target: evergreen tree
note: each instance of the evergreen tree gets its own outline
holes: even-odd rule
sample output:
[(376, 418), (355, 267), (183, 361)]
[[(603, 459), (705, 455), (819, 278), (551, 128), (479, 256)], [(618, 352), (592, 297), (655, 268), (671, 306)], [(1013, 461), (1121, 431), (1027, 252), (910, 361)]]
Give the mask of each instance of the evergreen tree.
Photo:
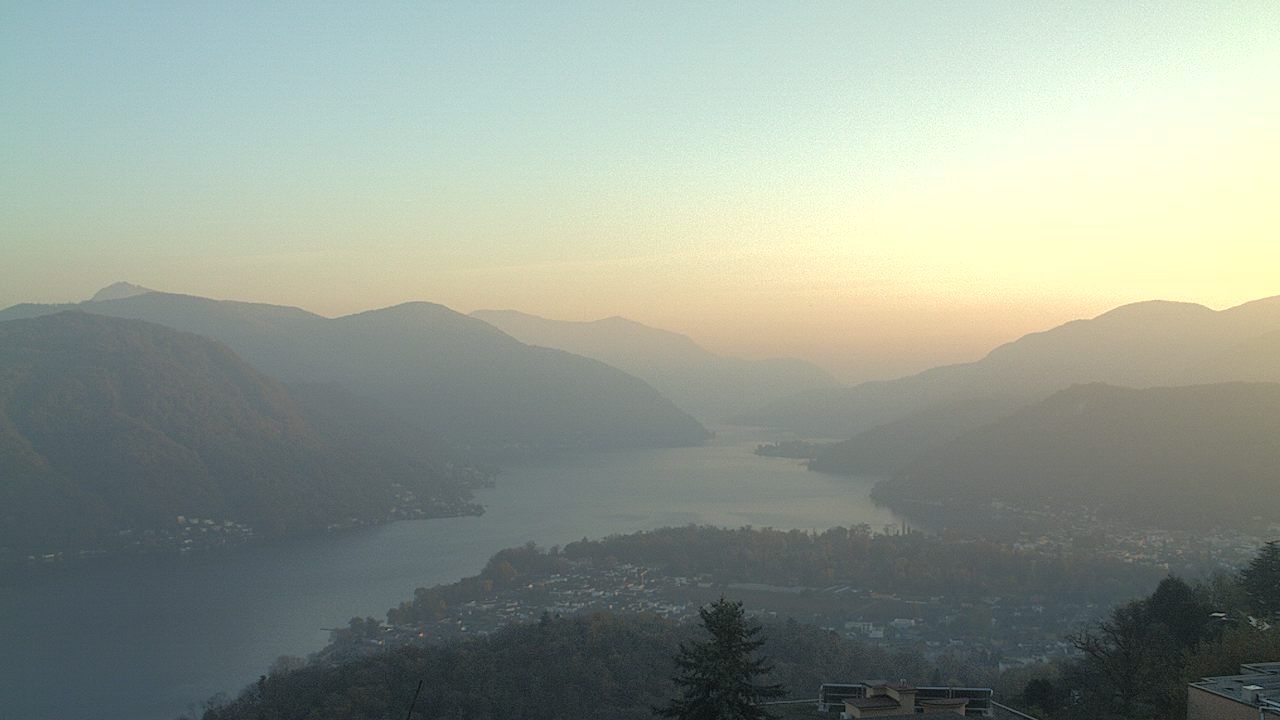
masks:
[(1161, 582), (1155, 591), (1146, 601), (1147, 611), (1151, 619), (1163, 625), (1183, 649), (1193, 649), (1206, 635), (1209, 629), (1212, 609), (1203, 603), (1191, 586), (1177, 576), (1170, 576)]
[(675, 660), (680, 674), (673, 679), (679, 688), (679, 695), (665, 707), (655, 710), (658, 715), (679, 720), (765, 720), (774, 717), (758, 704), (763, 700), (782, 696), (785, 692), (781, 685), (760, 684), (757, 679), (772, 669), (766, 660), (754, 655), (765, 642), (758, 637), (760, 626), (746, 623), (742, 603), (728, 601), (723, 598), (699, 610), (703, 627), (711, 635), (710, 640), (681, 645)]
[(1265, 544), (1256, 558), (1241, 572), (1241, 584), (1249, 598), (1252, 610), (1261, 617), (1280, 615), (1280, 542), (1270, 541)]

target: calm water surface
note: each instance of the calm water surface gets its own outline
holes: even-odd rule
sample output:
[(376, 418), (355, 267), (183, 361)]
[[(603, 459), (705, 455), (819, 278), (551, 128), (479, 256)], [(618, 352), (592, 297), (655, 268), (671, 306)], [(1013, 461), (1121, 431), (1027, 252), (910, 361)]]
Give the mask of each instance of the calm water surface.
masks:
[(746, 429), (720, 428), (717, 440), (700, 448), (624, 451), (543, 461), (505, 469), (496, 488), (477, 494), (488, 510), (483, 517), (403, 522), (372, 529), (196, 556), (123, 560), (0, 576), (0, 720), (168, 720), (219, 691), (232, 694), (255, 679), (280, 655), (304, 655), (325, 645), (328, 627), (343, 625), (353, 615), (381, 616), (419, 586), (450, 582), (477, 572), (495, 551), (532, 540), (544, 546), (671, 525), (698, 524), (814, 529), (863, 523), (879, 526), (900, 521), (868, 498), (872, 480), (811, 474), (793, 460), (755, 457), (750, 450), (763, 438)]

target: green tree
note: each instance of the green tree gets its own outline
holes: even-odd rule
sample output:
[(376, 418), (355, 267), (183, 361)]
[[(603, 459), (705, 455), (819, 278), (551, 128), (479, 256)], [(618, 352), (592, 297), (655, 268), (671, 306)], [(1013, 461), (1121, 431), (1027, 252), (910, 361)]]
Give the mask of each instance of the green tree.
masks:
[(1024, 702), (1031, 707), (1047, 713), (1054, 713), (1064, 704), (1067, 699), (1066, 689), (1056, 685), (1049, 678), (1032, 678), (1026, 685), (1022, 693)]
[(1199, 644), (1208, 632), (1212, 610), (1202, 602), (1193, 589), (1183, 580), (1175, 576), (1171, 576), (1162, 581), (1146, 602), (1148, 612), (1152, 620), (1163, 624), (1182, 649), (1192, 649)]
[(1169, 669), (1180, 669), (1181, 654), (1175, 639), (1163, 625), (1152, 621), (1145, 601), (1136, 601), (1114, 608), (1107, 619), (1098, 622), (1092, 627), (1068, 637), (1081, 654), (1080, 668), (1089, 697), (1085, 704), (1100, 708), (1116, 708), (1122, 718), (1150, 716), (1154, 708), (1162, 703)]
[(761, 627), (746, 622), (741, 602), (729, 602), (723, 598), (699, 610), (703, 627), (711, 637), (708, 641), (696, 641), (681, 645), (675, 660), (680, 672), (673, 680), (678, 686), (678, 696), (665, 707), (654, 710), (658, 715), (679, 720), (766, 720), (773, 717), (759, 702), (763, 700), (779, 697), (786, 693), (781, 685), (759, 683), (758, 679), (772, 669), (766, 660), (755, 655), (765, 641), (758, 637)]
[(1241, 584), (1249, 599), (1252, 611), (1262, 617), (1269, 617), (1280, 614), (1280, 542), (1270, 541), (1265, 544), (1258, 555), (1241, 573)]

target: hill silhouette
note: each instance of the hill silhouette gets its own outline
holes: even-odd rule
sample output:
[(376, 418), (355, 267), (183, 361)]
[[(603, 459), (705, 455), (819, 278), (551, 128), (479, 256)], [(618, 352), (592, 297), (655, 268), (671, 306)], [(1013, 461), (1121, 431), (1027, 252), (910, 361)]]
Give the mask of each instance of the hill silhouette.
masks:
[[(438, 436), (486, 452), (535, 452), (553, 449), (694, 445), (709, 436), (703, 427), (644, 382), (600, 362), (555, 350), (525, 345), (488, 324), (436, 304), (417, 302), (330, 319), (296, 308), (151, 292), (117, 300), (91, 301), (72, 306), (100, 314), (144, 320), (220, 340), (265, 374), (289, 383), (339, 384), (355, 394), (379, 402), (403, 419)], [(48, 314), (67, 306), (19, 305), (0, 312), (0, 319)]]
[(1276, 441), (1276, 429), (1280, 427), (1280, 383), (1226, 383), (1180, 387), (1135, 389), (1096, 384), (1074, 386), (941, 446), (876, 488), (876, 497), (885, 501), (923, 503), (958, 508), (980, 506), (996, 501), (1032, 509), (1085, 509), (1105, 515), (1175, 527), (1232, 526), (1276, 517), (1280, 509), (1280, 445)]
[(336, 426), (314, 422), (283, 386), (253, 369), (223, 344), (149, 323), (69, 311), (39, 318), (0, 322), (0, 547), (95, 547), (121, 533), (172, 529), (178, 515), (241, 523), (264, 535), (290, 532), (352, 520), (384, 520), (396, 504), (435, 514), (455, 514), (466, 507), (465, 475), (447, 458), (399, 453), (388, 444), (375, 453)]
[(122, 299), (151, 292), (151, 289), (130, 283), (126, 282), (116, 282), (96, 292), (90, 299), (92, 301), (98, 301)]
[(808, 464), (808, 468), (820, 472), (890, 476), (905, 468), (931, 450), (958, 438), (968, 431), (1005, 417), (1026, 404), (1024, 400), (1006, 395), (991, 395), (955, 401), (914, 413), (904, 418), (864, 431), (845, 441), (822, 446)]
[[(1218, 312), (1192, 303), (1153, 301), (1125, 305), (1088, 320), (1073, 321), (1043, 332), (1033, 333), (999, 347), (977, 362), (942, 366), (896, 380), (864, 383), (846, 390), (810, 392), (784, 398), (746, 416), (746, 420), (811, 434), (851, 437), (857, 433), (931, 409), (988, 396), (1005, 396), (1034, 402), (1074, 384), (1098, 382), (1129, 387), (1154, 387), (1240, 380), (1275, 379), (1273, 371), (1267, 375), (1266, 346), (1251, 352), (1250, 341), (1264, 342), (1263, 336), (1280, 330), (1280, 299), (1279, 295)], [(1252, 369), (1237, 376), (1232, 373), (1241, 368)]]
[(645, 380), (683, 409), (703, 419), (722, 420), (783, 397), (807, 390), (838, 387), (839, 383), (821, 368), (802, 360), (791, 358), (754, 360), (718, 355), (707, 350), (685, 335), (644, 325), (619, 316), (588, 322), (577, 322), (553, 320), (511, 310), (480, 310), (471, 314), (524, 342), (562, 350), (598, 360)]

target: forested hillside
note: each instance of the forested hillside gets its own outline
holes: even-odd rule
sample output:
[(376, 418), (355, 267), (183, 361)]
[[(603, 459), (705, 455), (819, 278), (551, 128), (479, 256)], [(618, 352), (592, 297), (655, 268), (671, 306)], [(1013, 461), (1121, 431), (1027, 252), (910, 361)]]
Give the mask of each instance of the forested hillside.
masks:
[(1108, 516), (1169, 527), (1231, 526), (1275, 517), (1280, 510), (1280, 445), (1276, 441), (1276, 429), (1280, 427), (1280, 383), (1229, 383), (1225, 384), (1136, 390), (1097, 384), (1073, 387), (962, 437), (934, 451), (876, 489), (876, 496), (888, 502), (922, 503), (960, 508), (1000, 501), (1026, 508), (1091, 509)]
[(245, 525), (258, 534), (274, 534), (358, 520), (384, 520), (397, 508), (407, 513), (450, 514), (475, 511), (465, 486), (474, 479), (446, 455), (405, 454), (386, 445), (374, 452), (334, 423), (312, 421), (283, 386), (253, 369), (221, 343), (144, 322), (69, 312), (34, 319), (0, 322), (0, 545), (12, 548), (99, 547), (142, 533), (173, 530), (178, 516)]
[(211, 299), (157, 291), (67, 306), (19, 305), (0, 311), (0, 320), (36, 316), (73, 308), (104, 315), (144, 320), (220, 340), (262, 372), (284, 382), (334, 384), (394, 412), (398, 419), (429, 430), (433, 435), (491, 453), (524, 453), (551, 450), (686, 445), (698, 444), (710, 436), (703, 427), (644, 382), (600, 362), (556, 350), (525, 345), (488, 324), (433, 303), (415, 302), (329, 319), (297, 308)]
[[(608, 718), (642, 720), (652, 718), (652, 710), (673, 695), (674, 657), (680, 643), (697, 637), (698, 628), (646, 616), (597, 615), (567, 618), (546, 618), (540, 623), (507, 627), (492, 636), (439, 645), (409, 646), (338, 664), (284, 662), (232, 701), (206, 711), (203, 720), (254, 720), (265, 717), (286, 720), (374, 720), (405, 715), (420, 680), (423, 688), (414, 717), (428, 718), (543, 719)], [(834, 633), (792, 622), (766, 625), (764, 654), (775, 662), (771, 680), (786, 685), (793, 697), (812, 698), (821, 682), (878, 676), (926, 681), (932, 676), (932, 667), (917, 654), (890, 652), (839, 637)]]
[(1079, 653), (1076, 657), (1037, 669), (1024, 685), (1016, 703), (1047, 720), (1135, 720), (1147, 718), (1181, 720), (1187, 716), (1187, 685), (1206, 677), (1238, 674), (1241, 664), (1275, 661), (1280, 655), (1280, 547), (1273, 541), (1262, 547), (1255, 559), (1238, 571), (1189, 581), (1170, 575), (1148, 596), (1114, 607), (1105, 619), (1080, 629), (1069, 638)]
[(822, 472), (892, 476), (931, 451), (948, 443), (977, 428), (1005, 417), (1026, 404), (1025, 400), (1001, 394), (993, 394), (946, 403), (913, 413), (907, 417), (861, 432), (850, 439), (819, 447), (808, 465), (810, 469)]
[(810, 392), (779, 400), (749, 415), (746, 419), (817, 435), (847, 437), (924, 411), (997, 395), (1033, 403), (1072, 385), (1098, 382), (1129, 387), (1150, 387), (1233, 381), (1276, 380), (1274, 357), (1266, 349), (1276, 347), (1274, 333), (1280, 330), (1280, 297), (1270, 297), (1218, 312), (1194, 303), (1147, 301), (1122, 306), (1091, 319), (1077, 320), (1040, 332), (1032, 333), (998, 347), (977, 361), (943, 366), (896, 380), (864, 383), (846, 390)]

